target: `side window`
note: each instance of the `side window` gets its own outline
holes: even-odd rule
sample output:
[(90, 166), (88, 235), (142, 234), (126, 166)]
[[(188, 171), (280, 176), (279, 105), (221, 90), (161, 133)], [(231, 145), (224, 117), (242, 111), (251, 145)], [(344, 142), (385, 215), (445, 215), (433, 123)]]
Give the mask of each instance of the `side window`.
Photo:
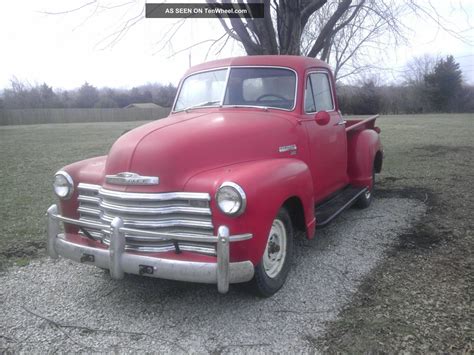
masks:
[(316, 110), (315, 104), (314, 101), (314, 96), (312, 88), (311, 81), (310, 77), (308, 76), (306, 83), (305, 92), (304, 104), (304, 108), (305, 112), (315, 112)]
[(309, 85), (311, 86), (313, 94), (315, 109), (307, 112), (328, 111), (333, 111), (334, 107), (331, 88), (330, 84), (329, 77), (326, 73), (312, 73), (309, 77)]

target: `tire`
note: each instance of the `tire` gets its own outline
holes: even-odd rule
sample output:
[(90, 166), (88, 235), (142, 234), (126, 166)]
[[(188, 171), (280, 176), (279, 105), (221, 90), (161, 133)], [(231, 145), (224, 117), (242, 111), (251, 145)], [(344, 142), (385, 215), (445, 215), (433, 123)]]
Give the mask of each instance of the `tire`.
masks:
[(358, 198), (355, 204), (356, 207), (360, 209), (364, 209), (369, 207), (373, 199), (374, 190), (375, 186), (375, 169), (373, 169), (372, 178), (372, 187), (369, 189)]
[(250, 285), (253, 291), (260, 297), (269, 297), (276, 293), (284, 284), (290, 270), (293, 251), (293, 229), (291, 219), (286, 209), (281, 208), (274, 220), (268, 236), (266, 247), (260, 263), (255, 268), (255, 275)]

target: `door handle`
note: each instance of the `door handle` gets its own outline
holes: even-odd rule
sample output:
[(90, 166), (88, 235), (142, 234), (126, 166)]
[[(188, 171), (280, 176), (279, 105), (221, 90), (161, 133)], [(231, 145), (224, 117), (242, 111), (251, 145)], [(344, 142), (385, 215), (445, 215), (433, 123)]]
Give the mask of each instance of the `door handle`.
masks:
[(336, 125), (335, 123), (335, 126), (345, 125), (346, 123), (346, 121), (344, 120), (340, 122), (339, 121)]

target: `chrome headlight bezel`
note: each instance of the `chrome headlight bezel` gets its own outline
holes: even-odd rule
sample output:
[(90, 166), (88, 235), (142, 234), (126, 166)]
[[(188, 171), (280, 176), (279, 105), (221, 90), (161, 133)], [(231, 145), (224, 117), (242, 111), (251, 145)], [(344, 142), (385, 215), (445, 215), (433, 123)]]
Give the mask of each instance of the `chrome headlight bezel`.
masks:
[[(219, 210), (224, 214), (228, 216), (235, 217), (241, 215), (245, 211), (247, 203), (247, 198), (245, 193), (241, 186), (235, 183), (230, 181), (226, 181), (220, 185), (215, 195), (216, 204)], [(224, 193), (229, 193), (233, 194), (238, 197), (238, 205), (230, 208), (227, 208), (222, 205), (222, 198)]]
[[(61, 199), (66, 200), (70, 198), (74, 192), (74, 183), (72, 177), (66, 172), (62, 170), (59, 171), (54, 174), (53, 189), (53, 190), (57, 197)], [(67, 187), (67, 192), (64, 194), (59, 193), (59, 188), (65, 188), (63, 187)], [(57, 185), (58, 180), (56, 179), (63, 179), (63, 180), (66, 184), (62, 186)]]

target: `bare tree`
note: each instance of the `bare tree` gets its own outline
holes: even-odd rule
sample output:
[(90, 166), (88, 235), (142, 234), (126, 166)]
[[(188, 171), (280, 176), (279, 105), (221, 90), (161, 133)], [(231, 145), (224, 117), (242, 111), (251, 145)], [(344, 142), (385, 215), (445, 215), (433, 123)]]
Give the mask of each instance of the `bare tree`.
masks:
[[(341, 27), (336, 29), (326, 40), (324, 48), (319, 54), (319, 58), (333, 65), (335, 77), (341, 79), (349, 76), (360, 75), (375, 67), (374, 63), (369, 63), (366, 58), (378, 52), (382, 58), (382, 52), (401, 41), (405, 41), (404, 32), (404, 27), (398, 20), (407, 9), (402, 3), (395, 5), (382, 1), (374, 0), (366, 0), (354, 5), (357, 11), (347, 12), (340, 18)], [(302, 53), (309, 55), (314, 42), (322, 32), (321, 26), (325, 25), (334, 12), (335, 3), (330, 3), (313, 15), (314, 20), (309, 23), (303, 35), (302, 42)]]
[[(410, 30), (402, 21), (406, 16), (413, 15), (436, 23), (440, 29), (447, 32), (457, 39), (470, 43), (468, 38), (462, 35), (462, 31), (454, 30), (455, 26), (439, 13), (430, 1), (420, 2), (413, 0), (392, 1), (382, 0), (262, 0), (265, 6), (265, 18), (218, 18), (228, 38), (240, 42), (248, 55), (275, 54), (283, 54), (304, 55), (321, 59), (332, 65), (337, 79), (355, 75), (374, 68), (373, 64), (368, 64), (366, 57), (378, 50), (382, 58), (385, 50), (407, 41), (406, 33)], [(231, 1), (206, 0), (210, 4), (227, 3)], [(217, 44), (223, 37), (211, 41), (213, 46)], [(239, 0), (240, 5), (244, 1)]]
[(405, 80), (408, 85), (419, 86), (424, 84), (425, 78), (428, 74), (432, 73), (436, 65), (440, 58), (430, 55), (426, 54), (421, 56), (414, 58), (407, 63), (406, 68), (403, 75)]
[[(265, 18), (228, 18), (218, 17), (223, 31), (212, 38), (204, 38), (180, 48), (174, 48), (175, 36), (183, 29), (188, 18), (179, 19), (163, 32), (157, 43), (157, 53), (167, 49), (174, 55), (199, 46), (207, 46), (208, 55), (212, 50), (217, 55), (229, 42), (239, 42), (248, 55), (280, 54), (303, 55), (322, 59), (333, 65), (337, 77), (341, 78), (360, 73), (368, 68), (362, 59), (372, 49), (384, 50), (384, 46), (394, 46), (406, 40), (407, 28), (402, 21), (405, 16), (414, 14), (437, 24), (440, 29), (449, 33), (455, 38), (470, 43), (470, 39), (462, 34), (473, 28), (461, 29), (440, 14), (430, 0), (425, 1), (407, 0), (259, 0), (264, 4)], [(100, 41), (107, 46), (113, 46), (134, 26), (144, 18), (143, 11), (136, 12), (136, 2), (130, 1), (115, 5), (103, 5), (101, 0), (93, 0), (71, 11), (82, 11), (86, 8), (93, 8), (97, 11), (112, 10), (128, 6), (135, 6), (135, 12), (131, 12), (116, 30)], [(210, 4), (219, 4), (236, 2), (229, 0), (205, 0)], [(239, 4), (245, 6), (246, 1), (236, 0)], [(64, 10), (56, 14), (65, 14)]]
[(433, 107), (429, 99), (428, 90), (425, 78), (433, 72), (439, 58), (426, 54), (425, 55), (413, 58), (412, 60), (408, 62), (401, 74), (404, 80), (403, 87), (403, 91), (406, 93), (403, 105), (407, 111), (420, 113), (421, 112), (429, 112), (433, 110)]
[[(327, 50), (330, 42), (334, 35), (354, 19), (367, 0), (358, 0), (353, 5), (353, 0), (330, 1), (326, 0), (263, 0), (265, 7), (265, 15), (264, 19), (256, 18), (245, 18), (241, 17), (226, 19), (220, 18), (221, 24), (229, 36), (241, 42), (248, 55), (281, 54), (301, 55), (301, 44), (305, 34), (305, 30), (310, 20), (324, 20), (318, 24), (319, 33), (311, 42), (306, 55), (316, 57)], [(317, 18), (313, 15), (320, 11), (324, 11), (324, 7), (330, 7), (331, 11), (326, 11), (327, 16)], [(215, 0), (207, 0), (208, 3), (215, 4), (220, 3)], [(239, 0), (240, 4), (244, 2)]]
[[(392, 47), (407, 42), (407, 33), (410, 29), (402, 20), (411, 15), (436, 23), (440, 29), (467, 43), (471, 43), (469, 38), (463, 35), (464, 29), (460, 31), (436, 10), (431, 1), (418, 2), (414, 0), (391, 1), (379, 0), (264, 0), (266, 12), (265, 19), (242, 18), (220, 19), (222, 25), (229, 37), (241, 42), (247, 54), (285, 54), (304, 55), (321, 59), (331, 64), (334, 68), (335, 77), (339, 79), (373, 69), (374, 65), (367, 64), (366, 57), (379, 50), (380, 58), (384, 56), (383, 52)], [(219, 3), (215, 0), (207, 0), (208, 3)]]

